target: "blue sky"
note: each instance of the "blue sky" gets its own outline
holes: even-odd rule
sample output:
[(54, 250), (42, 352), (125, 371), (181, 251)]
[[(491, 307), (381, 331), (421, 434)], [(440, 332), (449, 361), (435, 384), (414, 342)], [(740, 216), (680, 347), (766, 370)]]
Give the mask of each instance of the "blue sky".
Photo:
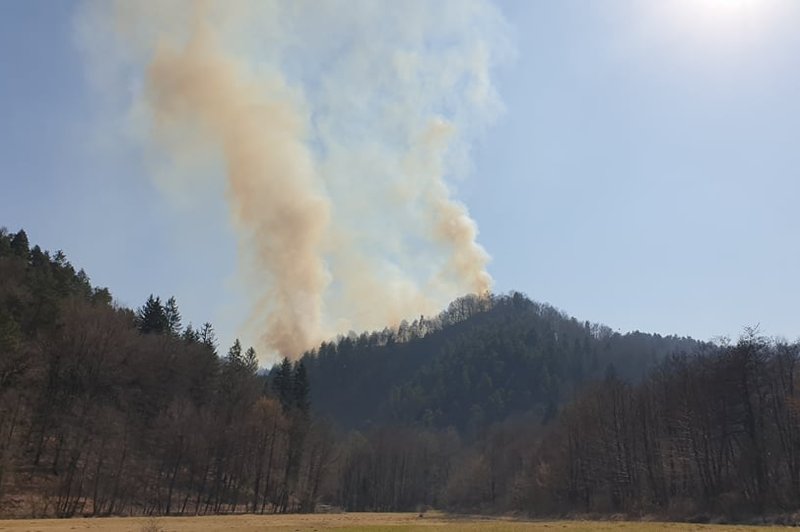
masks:
[[(614, 328), (707, 337), (738, 334), (743, 326), (759, 323), (765, 334), (800, 337), (800, 246), (795, 242), (800, 226), (795, 205), (800, 195), (800, 132), (799, 5), (786, 0), (666, 0), (662, 2), (561, 0), (499, 3), (512, 27), (517, 58), (496, 71), (495, 83), (506, 109), (473, 150), (473, 172), (456, 187), (481, 229), (480, 241), (493, 257), (490, 267), (498, 291), (520, 290), (582, 319), (602, 322)], [(170, 204), (145, 175), (147, 170), (131, 150), (110, 148), (94, 137), (97, 108), (74, 37), (74, 2), (6, 0), (0, 4), (0, 225), (27, 230), (32, 240), (50, 249), (63, 249), (76, 266), (85, 268), (95, 283), (109, 286), (123, 305), (138, 306), (151, 292), (178, 297), (186, 322), (214, 321), (227, 344), (245, 312), (235, 289), (235, 247), (222, 202), (204, 202), (191, 208), (204, 210), (201, 222)]]

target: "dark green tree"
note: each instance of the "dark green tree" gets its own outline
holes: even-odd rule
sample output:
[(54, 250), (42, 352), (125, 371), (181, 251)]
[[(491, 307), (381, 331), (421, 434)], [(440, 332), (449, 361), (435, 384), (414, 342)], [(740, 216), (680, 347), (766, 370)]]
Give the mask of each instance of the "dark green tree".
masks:
[(186, 328), (181, 335), (184, 341), (191, 344), (200, 342), (200, 332), (195, 330), (190, 323)]
[(275, 371), (275, 376), (273, 380), (273, 388), (282, 406), (284, 411), (288, 411), (291, 407), (293, 402), (293, 376), (292, 365), (288, 358), (284, 358), (280, 365)]
[(110, 306), (112, 302), (112, 296), (108, 288), (103, 287), (103, 288), (93, 288), (91, 299), (94, 303), (107, 306)]
[(239, 339), (237, 338), (234, 343), (229, 350), (227, 355), (226, 360), (231, 366), (237, 366), (241, 365), (242, 357), (242, 347)]
[(297, 408), (302, 414), (308, 414), (310, 406), (309, 385), (306, 369), (302, 360), (295, 364), (292, 386), (292, 398), (293, 406)]
[(203, 324), (202, 328), (199, 332), (199, 341), (210, 351), (215, 354), (217, 353), (217, 340), (215, 332), (211, 323), (207, 322)]
[(175, 337), (180, 336), (182, 326), (181, 321), (181, 317), (175, 297), (174, 296), (169, 298), (164, 306), (164, 311), (167, 322), (167, 332)]
[(151, 294), (143, 306), (137, 311), (137, 326), (140, 332), (144, 334), (166, 334), (169, 330), (169, 321), (163, 305), (159, 297), (155, 297)]
[(244, 368), (250, 373), (256, 373), (258, 369), (258, 364), (256, 352), (253, 347), (249, 347), (245, 353), (242, 360)]
[(26, 233), (24, 230), (20, 230), (11, 240), (11, 246), (12, 252), (18, 256), (23, 257), (27, 257), (29, 252), (29, 241)]

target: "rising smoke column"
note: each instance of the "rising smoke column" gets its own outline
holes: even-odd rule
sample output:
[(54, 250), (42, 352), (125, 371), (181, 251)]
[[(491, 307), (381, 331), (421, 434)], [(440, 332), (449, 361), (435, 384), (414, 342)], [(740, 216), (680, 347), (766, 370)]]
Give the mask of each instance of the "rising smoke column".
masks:
[(380, 327), (406, 318), (438, 311), (451, 300), (468, 292), (482, 294), (492, 286), (486, 268), (489, 256), (477, 242), (477, 228), (464, 205), (454, 199), (449, 182), (469, 171), (469, 146), (499, 112), (501, 106), (489, 80), (491, 67), (507, 50), (504, 21), (492, 4), (482, 1), (446, 1), (366, 2), (332, 2), (317, 4), (317, 16), (298, 16), (299, 35), (323, 35), (323, 44), (307, 43), (315, 51), (307, 54), (317, 82), (308, 87), (308, 98), (314, 103), (316, 132), (323, 147), (319, 169), (331, 196), (334, 225), (343, 243), (329, 255), (334, 282), (329, 306), (344, 309), (345, 328)]
[(183, 142), (209, 141), (220, 148), (226, 167), (230, 207), (245, 244), (263, 275), (260, 281), (271, 286), (267, 297), (256, 303), (254, 312), (265, 319), (264, 344), (284, 355), (298, 354), (319, 340), (323, 292), (329, 280), (321, 253), (321, 245), (328, 223), (328, 203), (318, 190), (312, 159), (306, 144), (306, 119), (298, 109), (282, 79), (250, 80), (246, 68), (220, 51), (204, 5), (195, 4), (187, 43), (179, 47), (162, 42), (156, 48), (146, 75), (146, 98), (152, 110), (154, 135), (171, 150), (180, 150)]
[(455, 200), (448, 181), (469, 171), (469, 147), (501, 108), (489, 80), (491, 66), (504, 48), (504, 22), (495, 8), (486, 1), (251, 1), (208, 2), (86, 4), (83, 31), (94, 32), (87, 53), (103, 70), (112, 71), (121, 64), (140, 81), (130, 104), (139, 118), (136, 124), (155, 145), (159, 179), (183, 183), (185, 197), (203, 183), (192, 175), (192, 169), (216, 157), (226, 184), (228, 206), (240, 240), (241, 267), (251, 288), (251, 324), (261, 338), (260, 347), (292, 357), (334, 333), (389, 325), (443, 308), (453, 298), (469, 293), (485, 293), (492, 285), (486, 269), (489, 256), (477, 242), (477, 227), (464, 205)]

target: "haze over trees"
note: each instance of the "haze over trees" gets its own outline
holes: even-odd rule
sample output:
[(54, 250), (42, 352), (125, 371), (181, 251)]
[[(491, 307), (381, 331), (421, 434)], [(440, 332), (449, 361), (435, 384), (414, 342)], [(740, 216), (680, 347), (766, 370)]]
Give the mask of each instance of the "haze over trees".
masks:
[(428, 506), (463, 512), (517, 512), (527, 515), (604, 514), (659, 515), (682, 519), (741, 518), (753, 515), (790, 514), (800, 507), (800, 396), (797, 386), (800, 345), (766, 339), (750, 329), (736, 343), (708, 344), (685, 338), (640, 333), (620, 334), (604, 326), (580, 321), (519, 294), (462, 297), (440, 314), (371, 333), (349, 335), (323, 344), (294, 362), (284, 359), (268, 372), (260, 371), (255, 351), (236, 341), (227, 350), (219, 346), (211, 324), (183, 324), (177, 300), (151, 295), (136, 311), (115, 305), (108, 289), (96, 287), (59, 252), (51, 254), (29, 243), (26, 233), (0, 230), (0, 512), (5, 516), (46, 516), (314, 511), (321, 504), (349, 510), (403, 511)]

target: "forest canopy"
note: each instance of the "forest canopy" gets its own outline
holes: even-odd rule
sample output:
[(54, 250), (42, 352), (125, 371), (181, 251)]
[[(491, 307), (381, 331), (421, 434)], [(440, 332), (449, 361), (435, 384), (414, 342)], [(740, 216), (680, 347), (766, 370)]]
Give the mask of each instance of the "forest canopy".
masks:
[(464, 512), (517, 512), (534, 516), (591, 513), (655, 514), (675, 519), (731, 519), (796, 512), (800, 498), (800, 396), (796, 384), (800, 346), (764, 338), (750, 328), (737, 343), (703, 343), (692, 339), (637, 332), (622, 334), (602, 325), (582, 322), (520, 293), (462, 297), (438, 315), (373, 332), (347, 335), (320, 345), (294, 362), (284, 359), (269, 370), (259, 369), (255, 351), (236, 340), (226, 351), (219, 346), (212, 324), (184, 325), (176, 298), (150, 295), (137, 310), (118, 306), (107, 288), (93, 287), (85, 271), (74, 269), (62, 251), (51, 253), (29, 243), (26, 233), (0, 230), (0, 512), (4, 516), (151, 515), (313, 511), (321, 504), (346, 510), (403, 511), (429, 506)]

